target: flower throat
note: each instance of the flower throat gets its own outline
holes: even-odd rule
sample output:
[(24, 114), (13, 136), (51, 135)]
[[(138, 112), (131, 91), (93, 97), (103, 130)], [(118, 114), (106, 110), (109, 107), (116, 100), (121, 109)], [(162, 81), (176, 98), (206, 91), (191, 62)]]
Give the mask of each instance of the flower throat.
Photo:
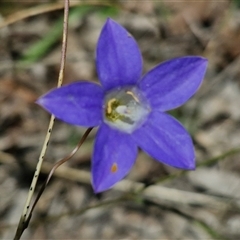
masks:
[(146, 101), (136, 88), (125, 88), (123, 89), (119, 89), (113, 90), (108, 93), (105, 98), (104, 111), (104, 120), (107, 124), (124, 132), (131, 133), (144, 122), (150, 110), (150, 109)]

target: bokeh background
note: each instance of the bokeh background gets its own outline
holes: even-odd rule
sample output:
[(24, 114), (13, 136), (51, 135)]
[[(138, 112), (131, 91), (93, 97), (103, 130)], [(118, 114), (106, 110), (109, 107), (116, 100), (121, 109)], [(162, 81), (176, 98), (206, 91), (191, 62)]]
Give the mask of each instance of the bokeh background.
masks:
[[(95, 50), (100, 31), (107, 17), (111, 17), (124, 26), (136, 39), (143, 55), (144, 63), (144, 73), (160, 62), (176, 57), (188, 55), (199, 55), (208, 58), (209, 64), (204, 82), (196, 95), (182, 107), (169, 113), (181, 121), (193, 137), (197, 158), (197, 170), (190, 172), (185, 172), (160, 164), (143, 152), (139, 151), (137, 162), (127, 178), (130, 182), (123, 182), (116, 188), (98, 195), (94, 194), (86, 174), (90, 170), (92, 149), (96, 128), (90, 135), (78, 153), (56, 173), (40, 200), (34, 212), (32, 220), (22, 239), (164, 239), (172, 240), (181, 239), (240, 239), (240, 73), (240, 1), (215, 0), (187, 1), (148, 0), (114, 1), (71, 1), (68, 37), (68, 46), (64, 84), (82, 79), (98, 81), (95, 66)], [(50, 115), (34, 103), (37, 98), (56, 86), (60, 63), (63, 13), (63, 1), (9, 1), (0, 1), (0, 199), (0, 239), (12, 239), (23, 208), (48, 126)], [(56, 120), (37, 187), (37, 192), (45, 179), (52, 165), (58, 160), (69, 154), (76, 145), (86, 129), (69, 125)], [(127, 183), (142, 187), (140, 192), (128, 187)]]

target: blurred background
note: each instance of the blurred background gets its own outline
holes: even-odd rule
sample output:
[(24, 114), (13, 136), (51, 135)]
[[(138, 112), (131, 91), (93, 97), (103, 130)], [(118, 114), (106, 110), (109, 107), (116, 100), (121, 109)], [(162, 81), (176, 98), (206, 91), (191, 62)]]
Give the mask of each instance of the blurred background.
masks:
[[(140, 1), (100, 1), (71, 1), (68, 37), (68, 46), (64, 84), (79, 80), (98, 80), (95, 67), (95, 50), (100, 31), (107, 17), (111, 17), (125, 27), (136, 39), (143, 55), (145, 73), (160, 62), (176, 57), (188, 55), (198, 55), (208, 58), (209, 62), (207, 73), (203, 84), (196, 95), (182, 107), (169, 113), (181, 121), (191, 134), (194, 141), (198, 166), (196, 171), (185, 172), (160, 164), (140, 150), (136, 164), (127, 178), (136, 183), (142, 183), (146, 188), (156, 186), (147, 192), (122, 191), (114, 189), (96, 196), (87, 180), (75, 178), (71, 173), (71, 169), (80, 170), (90, 171), (92, 149), (96, 128), (90, 135), (80, 150), (63, 168), (62, 172), (54, 176), (35, 209), (31, 222), (22, 239), (198, 239), (240, 239), (240, 75), (240, 1), (215, 0), (191, 1), (144, 0)], [(12, 239), (23, 208), (48, 126), (50, 115), (34, 103), (39, 96), (56, 87), (60, 63), (63, 13), (63, 1), (0, 1), (0, 8), (0, 239)], [(53, 163), (69, 154), (76, 145), (86, 129), (72, 126), (56, 120), (37, 187), (37, 191), (45, 179)]]

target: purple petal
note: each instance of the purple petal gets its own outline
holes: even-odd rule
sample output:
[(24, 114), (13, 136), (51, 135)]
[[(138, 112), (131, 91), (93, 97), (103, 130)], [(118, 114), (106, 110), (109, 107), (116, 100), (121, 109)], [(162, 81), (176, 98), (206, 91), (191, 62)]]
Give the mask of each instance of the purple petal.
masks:
[(145, 75), (139, 83), (140, 88), (148, 99), (152, 108), (160, 111), (164, 111), (172, 109), (181, 106), (185, 102), (196, 92), (200, 85), (204, 77), (206, 71), (207, 63), (207, 59), (200, 57), (195, 57), (187, 56), (167, 61), (157, 66)]
[(187, 132), (181, 124), (176, 120), (167, 114), (155, 111), (151, 113), (147, 121), (141, 128), (137, 130), (132, 134), (133, 138), (140, 148), (141, 148), (145, 151), (151, 156), (157, 160), (173, 167), (185, 169), (195, 169), (195, 160), (194, 147), (191, 138)]
[(110, 188), (116, 183), (126, 176), (134, 164), (137, 154), (137, 146), (129, 135), (125, 133), (115, 130), (104, 124), (103, 123), (98, 130), (95, 142), (92, 163), (92, 177), (93, 187), (95, 192), (101, 192)]
[(105, 90), (108, 90), (115, 87), (125, 85), (133, 85), (140, 79), (142, 70), (142, 59), (140, 51), (136, 42), (132, 36), (120, 25), (114, 21), (110, 19), (108, 19), (105, 24), (100, 35), (97, 46), (96, 58), (98, 75), (101, 82)]
[(100, 124), (102, 120), (103, 90), (100, 85), (90, 82), (82, 81), (80, 82), (76, 82), (53, 90), (48, 93), (37, 100), (37, 103), (43, 107), (52, 114), (56, 117), (70, 124), (78, 125), (88, 127), (92, 126), (96, 126)]

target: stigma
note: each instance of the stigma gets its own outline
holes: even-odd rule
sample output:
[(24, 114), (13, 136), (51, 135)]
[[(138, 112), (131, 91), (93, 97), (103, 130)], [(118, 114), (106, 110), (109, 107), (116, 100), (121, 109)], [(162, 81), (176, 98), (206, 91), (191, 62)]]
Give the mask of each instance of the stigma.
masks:
[(103, 114), (105, 124), (106, 122), (110, 126), (119, 130), (127, 133), (131, 133), (145, 122), (146, 118), (150, 111), (149, 105), (138, 89), (135, 87), (128, 87), (124, 88), (112, 90), (106, 94), (104, 102), (104, 109)]

